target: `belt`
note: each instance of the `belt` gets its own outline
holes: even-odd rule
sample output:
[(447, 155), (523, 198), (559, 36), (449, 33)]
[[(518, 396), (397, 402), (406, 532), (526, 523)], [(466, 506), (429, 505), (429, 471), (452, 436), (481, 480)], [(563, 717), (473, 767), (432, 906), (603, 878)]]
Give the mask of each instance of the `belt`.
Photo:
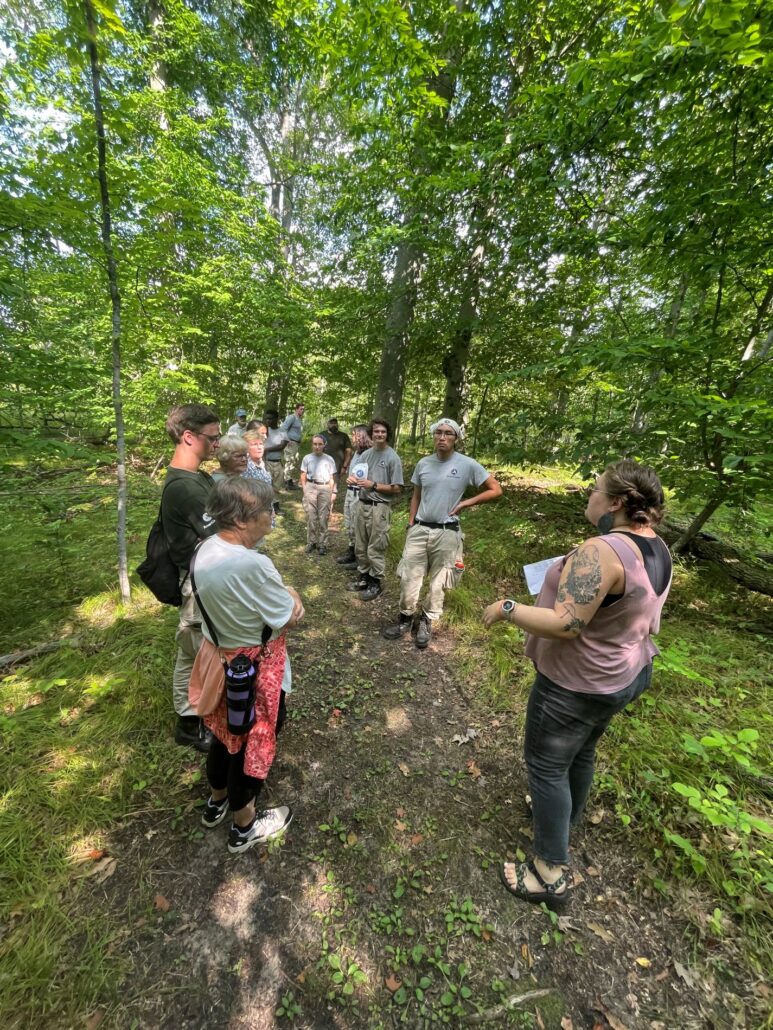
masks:
[(352, 491), (350, 492), (358, 493), (361, 487), (357, 486), (351, 485), (347, 487), (347, 491)]
[(459, 531), (459, 522), (445, 523), (439, 523), (424, 521), (417, 518), (414, 520), (414, 524), (422, 526), (432, 529), (446, 529), (455, 531)]
[(307, 478), (307, 484), (326, 486), (330, 485), (329, 482), (323, 482), (312, 480), (311, 480)]
[(387, 504), (387, 506), (389, 502), (383, 501), (377, 501), (366, 499), (360, 496), (359, 502), (366, 505), (373, 506)]

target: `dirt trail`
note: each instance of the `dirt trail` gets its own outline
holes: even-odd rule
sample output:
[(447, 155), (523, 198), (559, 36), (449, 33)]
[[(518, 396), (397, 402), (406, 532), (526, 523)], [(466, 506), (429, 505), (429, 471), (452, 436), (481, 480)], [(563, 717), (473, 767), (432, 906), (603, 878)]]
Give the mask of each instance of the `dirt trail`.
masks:
[[(332, 559), (343, 549), (342, 536), (333, 534), (330, 556), (305, 557), (301, 507), (290, 500), (281, 528), (267, 546), (285, 579), (304, 594), (307, 618), (290, 643), (295, 687), (269, 786), (269, 800), (294, 806), (295, 821), (282, 844), (232, 857), (226, 851), (227, 825), (201, 834), (195, 805), (202, 791), (192, 790), (190, 810), (170, 828), (168, 815), (134, 820), (123, 827), (113, 848), (125, 873), (106, 883), (102, 902), (124, 915), (125, 932), (114, 944), (127, 969), (119, 1011), (110, 1011), (106, 1022), (116, 1026), (235, 1027), (341, 1027), (457, 1025), (481, 1009), (492, 1026), (679, 1028), (733, 1025), (733, 1014), (718, 1003), (713, 985), (691, 970), (685, 918), (654, 895), (633, 854), (633, 835), (605, 817), (574, 844), (579, 886), (566, 918), (558, 925), (547, 913), (509, 898), (498, 882), (497, 862), (530, 844), (518, 715), (495, 716), (466, 695), (455, 670), (452, 639), (441, 633), (423, 654), (410, 641), (386, 642), (378, 631), (397, 610), (394, 577), (385, 596), (367, 605), (343, 590), (349, 576)], [(537, 990), (550, 992), (507, 1014), (506, 999)], [(157, 893), (171, 906), (147, 920), (147, 898)]]

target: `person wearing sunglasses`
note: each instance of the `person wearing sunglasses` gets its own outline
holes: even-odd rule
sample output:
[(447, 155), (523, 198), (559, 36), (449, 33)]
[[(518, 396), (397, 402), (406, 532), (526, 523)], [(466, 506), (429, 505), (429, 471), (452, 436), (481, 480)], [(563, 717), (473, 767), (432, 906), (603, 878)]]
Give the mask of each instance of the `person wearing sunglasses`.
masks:
[[(398, 639), (413, 629), (418, 649), (425, 649), (430, 642), (433, 623), (439, 619), (443, 611), (445, 591), (457, 585), (463, 570), (463, 542), (459, 514), (464, 509), (500, 498), (502, 490), (495, 477), (475, 460), (457, 452), (456, 447), (464, 433), (456, 420), (443, 418), (431, 425), (435, 453), (419, 460), (410, 481), (415, 485), (410, 505), (408, 530), (402, 557), (397, 570), (401, 585), (398, 622), (382, 631), (386, 639)], [(423, 582), (428, 575), (428, 591), (419, 608), (419, 597)], [(480, 492), (463, 500), (464, 492), (471, 485)]]
[(174, 706), (177, 716), (175, 739), (177, 743), (204, 752), (208, 751), (210, 735), (188, 701), (188, 689), (190, 676), (201, 641), (201, 616), (192, 593), (188, 573), (189, 563), (198, 542), (213, 534), (217, 528), (207, 509), (207, 501), (214, 484), (212, 476), (201, 468), (202, 463), (215, 456), (221, 438), (219, 415), (209, 407), (201, 404), (189, 404), (174, 408), (169, 414), (166, 425), (167, 432), (176, 447), (168, 470), (161, 500), (161, 520), (171, 559), (178, 567), (183, 598), (176, 637), (177, 653), (172, 685)]

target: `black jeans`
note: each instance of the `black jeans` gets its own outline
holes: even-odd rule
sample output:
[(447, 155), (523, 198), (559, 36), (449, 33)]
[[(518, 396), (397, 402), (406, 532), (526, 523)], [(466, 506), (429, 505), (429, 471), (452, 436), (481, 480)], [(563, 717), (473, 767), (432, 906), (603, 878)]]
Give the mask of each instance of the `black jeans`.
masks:
[(570, 824), (578, 821), (583, 813), (593, 777), (596, 745), (615, 714), (641, 695), (651, 685), (652, 663), (644, 667), (633, 682), (618, 692), (607, 695), (576, 693), (559, 686), (538, 672), (528, 700), (524, 749), (533, 814), (534, 848), (536, 855), (551, 864), (567, 865)]
[[(207, 757), (207, 777), (211, 789), (216, 790), (227, 789), (230, 808), (234, 813), (245, 807), (258, 796), (265, 780), (249, 776), (243, 771), (246, 742), (237, 754), (230, 754), (224, 744), (213, 735)], [(275, 734), (279, 735), (286, 718), (286, 693), (281, 691)]]

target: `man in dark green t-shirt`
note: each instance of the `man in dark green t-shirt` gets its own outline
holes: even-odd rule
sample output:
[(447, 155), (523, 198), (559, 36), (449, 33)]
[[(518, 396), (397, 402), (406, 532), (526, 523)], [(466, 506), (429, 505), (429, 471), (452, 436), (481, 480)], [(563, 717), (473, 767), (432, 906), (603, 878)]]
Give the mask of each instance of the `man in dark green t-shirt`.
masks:
[(208, 751), (210, 736), (188, 701), (188, 685), (194, 661), (201, 643), (201, 615), (193, 597), (188, 571), (190, 559), (198, 542), (216, 532), (216, 525), (206, 510), (207, 500), (214, 483), (210, 475), (200, 469), (201, 463), (214, 455), (221, 437), (219, 415), (206, 405), (190, 404), (174, 408), (167, 418), (166, 429), (176, 446), (162, 495), (161, 513), (164, 532), (172, 559), (179, 568), (183, 598), (176, 637), (177, 654), (173, 678), (173, 702), (178, 718), (175, 734), (176, 743)]

